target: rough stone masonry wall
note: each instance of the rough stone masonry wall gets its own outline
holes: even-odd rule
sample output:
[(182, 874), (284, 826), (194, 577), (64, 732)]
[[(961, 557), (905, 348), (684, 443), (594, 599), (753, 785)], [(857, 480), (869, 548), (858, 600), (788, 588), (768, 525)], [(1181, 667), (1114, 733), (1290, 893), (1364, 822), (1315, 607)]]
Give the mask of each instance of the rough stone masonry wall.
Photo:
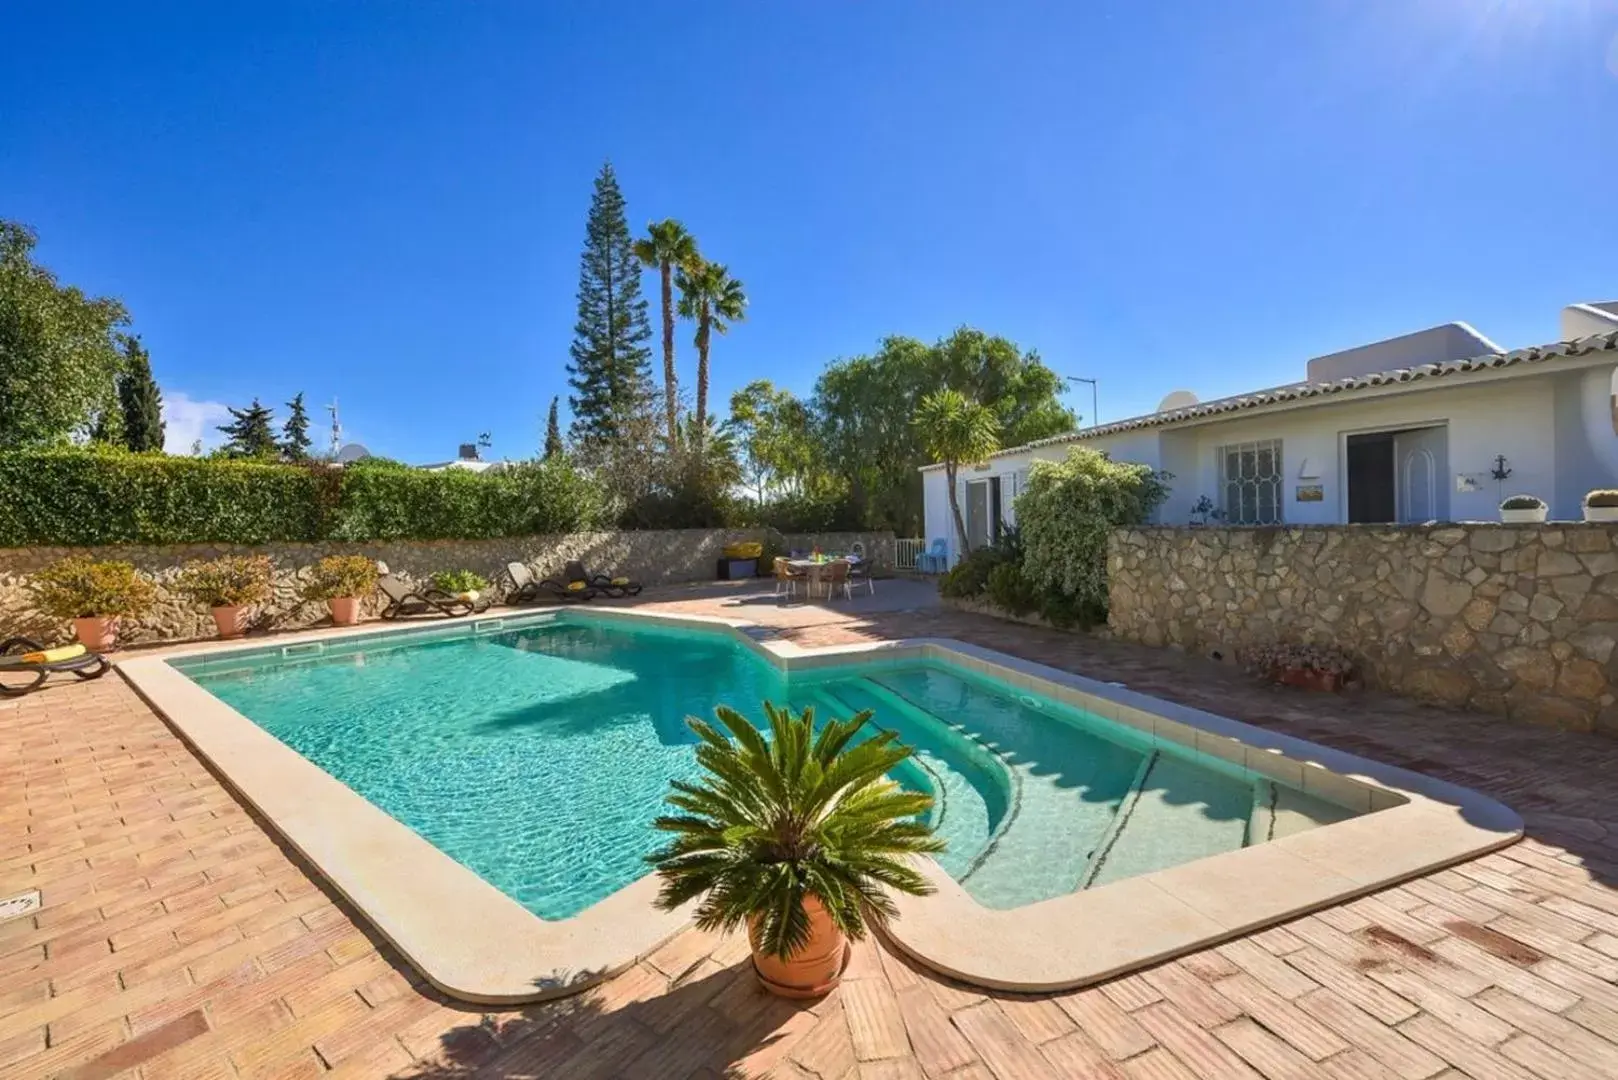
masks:
[(1533, 525), (1465, 523), (1415, 526), (1343, 526), (1304, 528), (1152, 528), (1114, 531), (1109, 540), (1110, 632), (1127, 639), (1201, 652), (1216, 648), (1231, 653), (1259, 644), (1301, 642), (1337, 645), (1354, 655), (1368, 684), (1437, 703), (1509, 715), (1529, 722), (1618, 734), (1618, 525), (1574, 523)]
[[(558, 573), (569, 559), (579, 559), (590, 569), (626, 574), (648, 585), (712, 580), (723, 548), (730, 543), (771, 539), (784, 549), (843, 551), (860, 541), (879, 576), (893, 570), (897, 547), (892, 533), (767, 534), (760, 529), (599, 532), (476, 540), (355, 543), (285, 543), (254, 546), (220, 544), (0, 549), (0, 640), (18, 633), (52, 642), (71, 638), (71, 625), (37, 611), (28, 582), (33, 573), (68, 555), (87, 553), (97, 558), (129, 561), (157, 584), (157, 602), (140, 618), (120, 620), (120, 639), (129, 643), (209, 637), (215, 633), (211, 614), (174, 589), (175, 579), (185, 562), (231, 554), (269, 554), (275, 566), (272, 598), (256, 613), (256, 626), (289, 629), (317, 625), (329, 617), (326, 604), (302, 599), (316, 561), (330, 554), (362, 554), (385, 562), (393, 574), (421, 583), (437, 570), (471, 569), (492, 582), (497, 596), (510, 586), (504, 568), (510, 561), (523, 561), (542, 577)], [(371, 597), (364, 606), (367, 617), (381, 608), (379, 597)]]

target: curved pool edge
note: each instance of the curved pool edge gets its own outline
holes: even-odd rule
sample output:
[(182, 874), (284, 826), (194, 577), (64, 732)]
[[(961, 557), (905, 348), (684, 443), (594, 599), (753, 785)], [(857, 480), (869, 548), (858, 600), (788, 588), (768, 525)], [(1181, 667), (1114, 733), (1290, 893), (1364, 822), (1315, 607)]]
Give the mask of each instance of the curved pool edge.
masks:
[[(1362, 813), (1358, 817), (1246, 848), (1006, 911), (984, 908), (929, 858), (922, 867), (938, 888), (932, 896), (895, 898), (901, 917), (884, 931), (896, 947), (930, 969), (986, 988), (1026, 992), (1071, 989), (1191, 952), (1506, 846), (1522, 836), (1522, 821), (1510, 808), (1466, 788), (950, 638), (921, 638), (806, 649), (745, 620), (620, 609), (568, 612), (587, 621), (638, 621), (723, 631), (786, 672), (885, 656), (946, 660), (1096, 714), (1182, 752), (1224, 759)], [(656, 910), (657, 878), (646, 875), (566, 920), (543, 920), (171, 667), (167, 661), (265, 647), (260, 643), (218, 643), (118, 661), (119, 672), (236, 793), (253, 807), (439, 991), (472, 1003), (510, 1005), (579, 992), (636, 963), (690, 924), (689, 911)], [(387, 632), (378, 627), (289, 636), (278, 643)], [(490, 620), (485, 616), (436, 622), (438, 628)]]
[(635, 964), (689, 925), (689, 910), (666, 912), (656, 909), (657, 879), (646, 875), (566, 920), (547, 921), (536, 915), (158, 658), (141, 658), (118, 663), (119, 671), (236, 795), (253, 807), (267, 827), (280, 835), (433, 986), (453, 998), (487, 1006), (524, 1004), (579, 992)]

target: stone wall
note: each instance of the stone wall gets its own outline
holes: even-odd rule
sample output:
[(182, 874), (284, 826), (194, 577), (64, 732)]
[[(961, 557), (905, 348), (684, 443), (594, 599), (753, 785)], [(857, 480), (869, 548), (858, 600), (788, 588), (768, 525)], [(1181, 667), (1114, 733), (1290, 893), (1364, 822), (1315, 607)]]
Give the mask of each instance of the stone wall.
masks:
[[(768, 534), (758, 529), (714, 529), (584, 533), (477, 540), (352, 543), (285, 543), (256, 546), (234, 545), (114, 546), (95, 548), (42, 548), (0, 549), (0, 638), (23, 634), (53, 642), (71, 637), (70, 625), (37, 612), (27, 583), (32, 573), (68, 555), (88, 553), (98, 558), (128, 561), (157, 584), (158, 599), (152, 610), (139, 618), (122, 620), (120, 638), (128, 642), (189, 639), (214, 635), (212, 616), (172, 587), (185, 562), (231, 554), (268, 553), (276, 566), (272, 598), (257, 613), (255, 626), (288, 629), (316, 625), (329, 617), (325, 603), (302, 600), (314, 563), (330, 554), (362, 554), (382, 561), (398, 576), (421, 583), (440, 570), (470, 569), (496, 584), (493, 591), (500, 596), (510, 584), (504, 569), (509, 561), (524, 561), (541, 577), (559, 573), (568, 560), (579, 559), (590, 569), (626, 574), (650, 586), (712, 579), (723, 548), (729, 543), (764, 540), (783, 550), (820, 548), (838, 552), (862, 542), (877, 574), (891, 573), (897, 552), (893, 533)], [(371, 597), (364, 608), (368, 617), (381, 606), (377, 597)]]
[(1109, 543), (1110, 632), (1122, 638), (1202, 652), (1220, 648), (1228, 656), (1256, 644), (1301, 642), (1337, 645), (1354, 655), (1367, 684), (1433, 702), (1508, 715), (1530, 722), (1618, 734), (1618, 525), (1571, 523), (1528, 525), (1465, 523), (1436, 525), (1243, 528), (1152, 528), (1114, 531)]

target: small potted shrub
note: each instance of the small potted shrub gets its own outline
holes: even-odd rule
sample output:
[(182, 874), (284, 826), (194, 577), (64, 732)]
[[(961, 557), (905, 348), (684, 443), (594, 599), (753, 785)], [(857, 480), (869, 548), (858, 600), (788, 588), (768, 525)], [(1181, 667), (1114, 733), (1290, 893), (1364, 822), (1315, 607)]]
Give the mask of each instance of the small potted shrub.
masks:
[(353, 625), (358, 622), (360, 607), (364, 599), (376, 590), (379, 574), (375, 561), (363, 555), (333, 555), (321, 559), (315, 566), (312, 580), (305, 593), (306, 599), (326, 601), (335, 625)]
[(430, 579), (434, 587), (451, 594), (469, 603), (475, 603), (482, 591), (489, 588), (489, 582), (473, 571), (472, 570), (441, 571), (432, 574)]
[(97, 561), (88, 556), (74, 556), (56, 563), (33, 575), (30, 586), (42, 611), (54, 617), (73, 620), (77, 640), (91, 650), (104, 651), (115, 646), (119, 618), (137, 616), (149, 609), (155, 598), (155, 585), (139, 575), (131, 563), (119, 561)]
[(1546, 520), (1548, 509), (1547, 504), (1542, 500), (1532, 495), (1514, 495), (1503, 500), (1500, 504), (1501, 519), (1503, 523), (1542, 523)]
[(1260, 646), (1247, 654), (1247, 667), (1249, 672), (1274, 682), (1305, 689), (1333, 692), (1341, 690), (1353, 674), (1354, 663), (1345, 651), (1334, 647), (1302, 644)]
[(179, 590), (210, 609), (221, 638), (230, 639), (245, 634), (249, 609), (267, 600), (271, 593), (273, 566), (267, 555), (221, 557), (211, 561), (191, 561), (182, 569), (177, 582)]
[(1590, 491), (1583, 500), (1584, 520), (1588, 522), (1609, 522), (1618, 521), (1618, 490), (1604, 489)]
[(766, 702), (768, 737), (732, 708), (716, 708), (717, 725), (692, 717), (686, 722), (700, 740), (696, 756), (706, 775), (700, 783), (673, 782), (667, 801), (679, 814), (659, 818), (654, 825), (674, 838), (648, 859), (663, 881), (657, 904), (667, 911), (699, 898), (695, 923), (708, 932), (747, 926), (756, 976), (767, 989), (781, 996), (802, 998), (822, 996), (838, 985), (849, 939), (862, 940), (869, 920), (879, 925), (897, 914), (887, 890), (922, 896), (932, 889), (907, 856), (942, 851), (943, 843), (921, 819), (933, 802), (930, 795), (902, 790), (887, 774), (913, 754), (890, 730), (855, 744), (854, 737), (871, 718), (869, 709), (845, 721), (828, 720), (816, 735), (812, 708), (797, 714)]

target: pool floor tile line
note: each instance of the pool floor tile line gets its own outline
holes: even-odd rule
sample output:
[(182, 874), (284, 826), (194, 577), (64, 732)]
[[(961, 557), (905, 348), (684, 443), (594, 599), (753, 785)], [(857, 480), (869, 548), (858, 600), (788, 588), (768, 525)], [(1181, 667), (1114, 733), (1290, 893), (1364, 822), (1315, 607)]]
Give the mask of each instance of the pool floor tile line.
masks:
[[(295, 856), (283, 849), (116, 675), (0, 703), (0, 897), (39, 888), (41, 910), (0, 924), (0, 1077), (98, 1076), (607, 1077), (929, 1077), (1061, 1076), (1206, 1077), (1278, 1071), (1333, 1077), (1475, 1075), (1587, 1076), (1618, 1057), (1618, 986), (1599, 972), (1618, 911), (1618, 742), (1564, 735), (1380, 697), (1321, 697), (1251, 685), (1227, 669), (1175, 654), (934, 610), (848, 614), (799, 604), (806, 617), (781, 627), (805, 647), (916, 636), (958, 638), (1392, 763), (1474, 786), (1524, 812), (1530, 837), (1515, 847), (1418, 879), (1357, 907), (1347, 934), (1312, 916), (1167, 964), (1176, 999), (1207, 1005), (1196, 983), (1241, 1010), (1201, 1009), (1194, 1021), (1139, 975), (1073, 994), (1013, 999), (939, 981), (880, 944), (859, 978), (890, 986), (901, 1024), (881, 1023), (865, 1050), (898, 1055), (858, 1060), (842, 990), (807, 1011), (768, 1000), (752, 986), (740, 942), (726, 938), (670, 942), (664, 961), (680, 978), (643, 962), (581, 998), (511, 1011), (455, 1005), (428, 988)], [(702, 615), (735, 615), (730, 601), (671, 592), (645, 600)], [(1054, 1000), (1076, 1028), (1028, 1021), (1026, 1032), (1011, 1020), (1023, 1000)], [(1407, 955), (1408, 918), (1424, 925), (1422, 947), (1469, 976), (1464, 981)], [(923, 1043), (904, 1021), (907, 1007), (928, 1009)], [(666, 1055), (658, 1018), (681, 1016)], [(1234, 965), (1256, 984), (1218, 985)], [(156, 930), (129, 934), (147, 910)]]

